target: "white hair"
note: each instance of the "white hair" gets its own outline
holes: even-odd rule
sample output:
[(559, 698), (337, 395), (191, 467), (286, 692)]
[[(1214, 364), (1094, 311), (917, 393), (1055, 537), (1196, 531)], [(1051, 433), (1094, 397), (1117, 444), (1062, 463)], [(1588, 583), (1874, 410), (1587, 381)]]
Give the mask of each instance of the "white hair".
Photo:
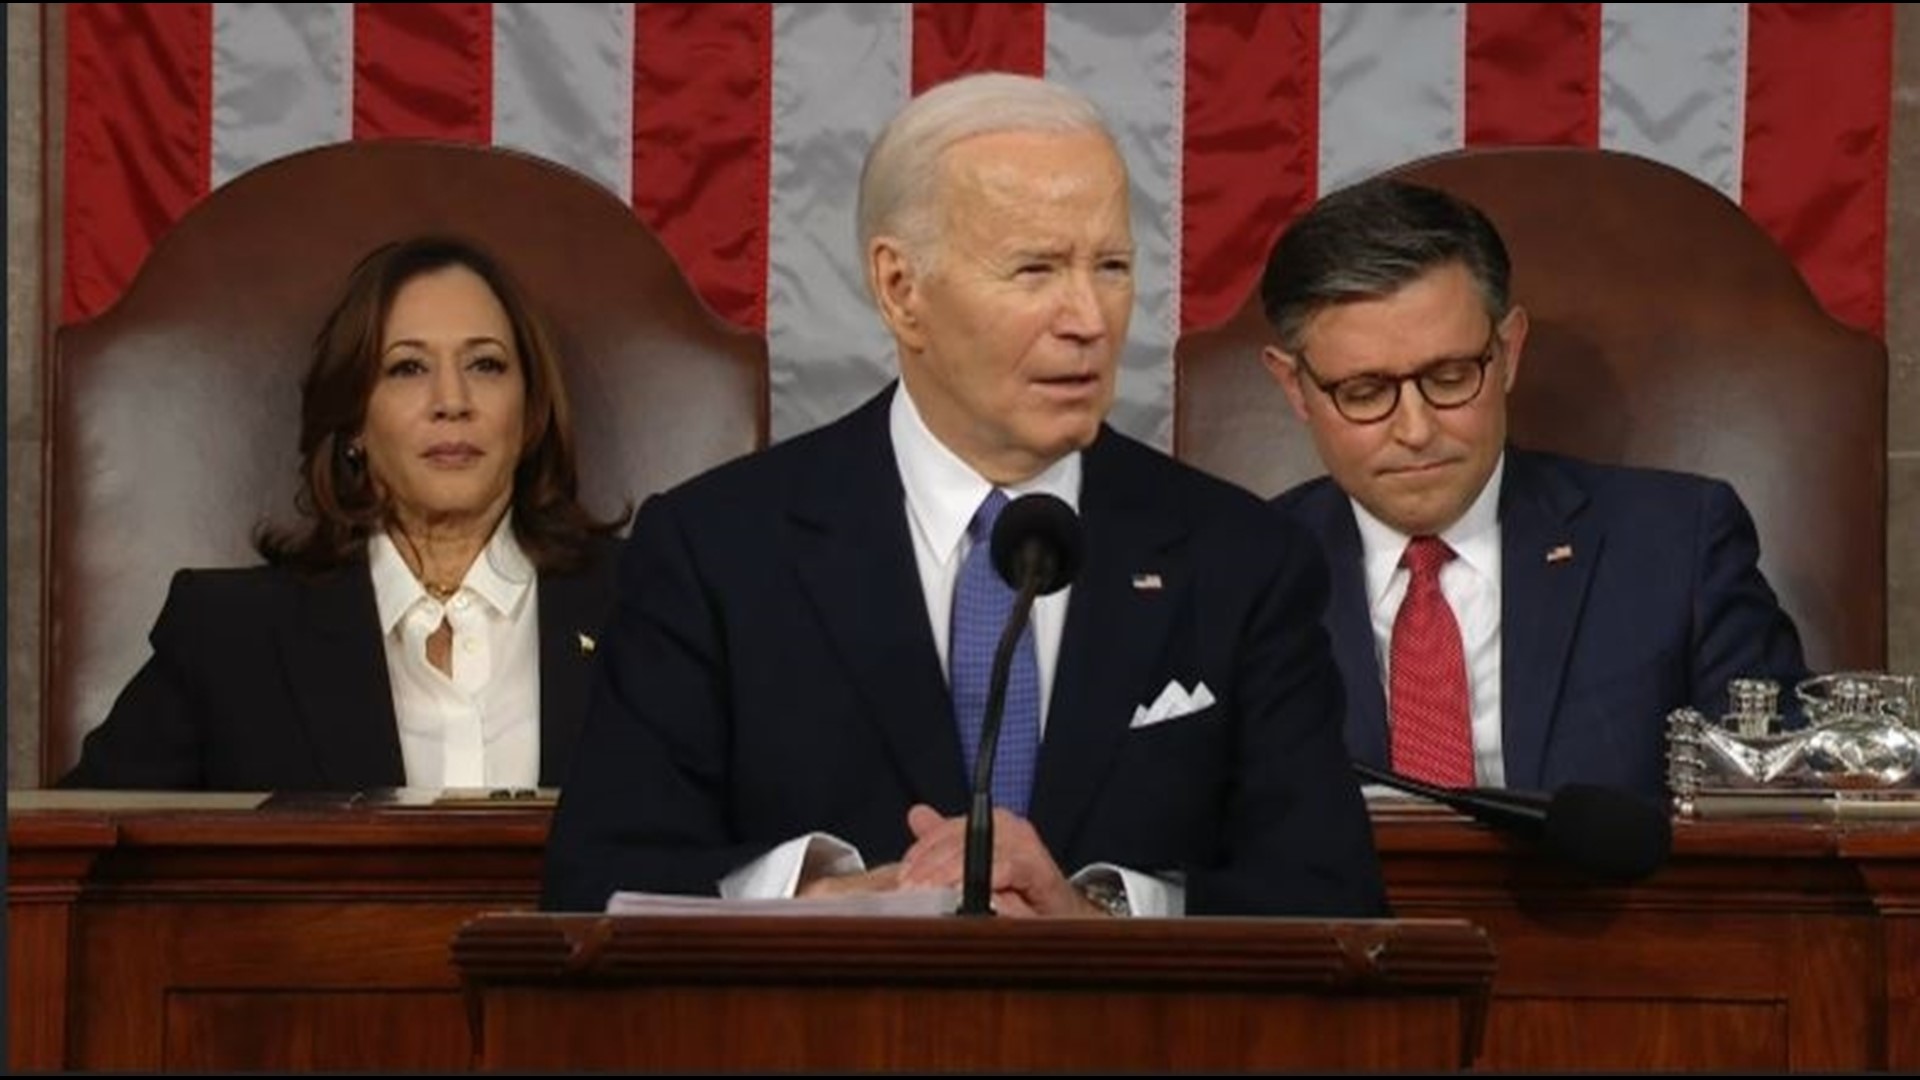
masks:
[(935, 213), (940, 155), (956, 143), (980, 135), (1016, 132), (1069, 134), (1087, 132), (1113, 139), (1097, 108), (1080, 93), (1039, 78), (1003, 73), (966, 75), (919, 94), (890, 121), (868, 153), (860, 178), (857, 215), (858, 237), (863, 260), (876, 236), (889, 235), (901, 238), (910, 264), (921, 266), (937, 246), (939, 225)]

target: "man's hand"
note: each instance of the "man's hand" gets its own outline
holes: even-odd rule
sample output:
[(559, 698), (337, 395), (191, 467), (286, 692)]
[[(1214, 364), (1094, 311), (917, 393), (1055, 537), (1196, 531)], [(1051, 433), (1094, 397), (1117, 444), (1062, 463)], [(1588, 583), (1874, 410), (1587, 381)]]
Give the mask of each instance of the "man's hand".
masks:
[[(992, 904), (997, 913), (1010, 916), (1084, 916), (1105, 914), (1068, 882), (1028, 820), (1001, 809), (994, 810), (994, 850), (991, 862)], [(920, 803), (909, 810), (908, 825), (916, 839), (898, 865), (900, 886), (960, 887), (962, 883), (966, 830), (966, 816), (944, 817), (931, 807)]]
[(797, 891), (797, 896), (810, 898), (840, 896), (863, 893), (892, 891), (900, 887), (902, 863), (893, 863), (862, 872), (830, 876), (803, 876)]

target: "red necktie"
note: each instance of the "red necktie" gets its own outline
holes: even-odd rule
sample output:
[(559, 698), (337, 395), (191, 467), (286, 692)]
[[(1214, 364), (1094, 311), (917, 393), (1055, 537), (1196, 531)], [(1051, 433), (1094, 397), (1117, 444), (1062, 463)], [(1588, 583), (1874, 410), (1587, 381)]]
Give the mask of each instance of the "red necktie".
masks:
[(1414, 537), (1409, 543), (1400, 562), (1412, 572), (1408, 590), (1395, 618), (1390, 647), (1391, 756), (1394, 770), (1422, 781), (1450, 787), (1469, 787), (1475, 783), (1469, 695), (1462, 641), (1457, 622), (1439, 584), (1440, 567), (1455, 557), (1452, 549), (1435, 537)]

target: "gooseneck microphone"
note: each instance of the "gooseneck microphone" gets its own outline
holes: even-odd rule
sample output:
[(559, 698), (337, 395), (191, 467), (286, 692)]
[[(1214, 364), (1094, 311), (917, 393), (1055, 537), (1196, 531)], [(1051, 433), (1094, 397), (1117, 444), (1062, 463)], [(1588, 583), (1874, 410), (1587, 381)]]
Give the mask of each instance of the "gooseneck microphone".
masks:
[(1012, 500), (999, 514), (990, 539), (991, 560), (997, 572), (1017, 594), (993, 656), (976, 760), (963, 859), (963, 890), (958, 915), (992, 915), (990, 891), (993, 842), (992, 777), (1013, 653), (1027, 624), (1034, 599), (1063, 589), (1076, 575), (1083, 556), (1083, 536), (1079, 519), (1071, 507), (1053, 495), (1031, 493)]
[(1671, 821), (1662, 808), (1626, 790), (1587, 784), (1567, 784), (1550, 793), (1483, 788), (1460, 789), (1437, 786), (1355, 761), (1352, 768), (1363, 779), (1434, 800), (1495, 829), (1523, 838), (1549, 855), (1595, 877), (1623, 882), (1644, 878), (1663, 865), (1671, 849)]

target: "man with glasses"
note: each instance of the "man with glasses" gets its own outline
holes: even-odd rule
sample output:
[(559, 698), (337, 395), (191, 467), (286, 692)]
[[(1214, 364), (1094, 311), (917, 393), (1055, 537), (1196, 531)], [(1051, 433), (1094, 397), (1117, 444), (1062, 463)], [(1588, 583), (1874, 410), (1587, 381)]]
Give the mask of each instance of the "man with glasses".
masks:
[(1509, 299), (1509, 256), (1494, 226), (1478, 209), (1436, 190), (1382, 178), (1330, 195), (1292, 225), (1273, 247), (1262, 281), (1262, 302), (1277, 339), (1263, 358), (1311, 434), (1329, 475), (1284, 493), (1277, 502), (1319, 537), (1331, 564), (1333, 595), (1325, 618), (1347, 685), (1346, 735), (1354, 758), (1441, 785), (1551, 789), (1570, 782), (1605, 783), (1663, 797), (1665, 715), (1684, 704), (1718, 716), (1729, 679), (1748, 675), (1793, 682), (1806, 674), (1797, 632), (1757, 567), (1758, 542), (1751, 518), (1730, 486), (1701, 477), (1593, 464), (1508, 446), (1506, 409), (1527, 338), (1528, 314)]

